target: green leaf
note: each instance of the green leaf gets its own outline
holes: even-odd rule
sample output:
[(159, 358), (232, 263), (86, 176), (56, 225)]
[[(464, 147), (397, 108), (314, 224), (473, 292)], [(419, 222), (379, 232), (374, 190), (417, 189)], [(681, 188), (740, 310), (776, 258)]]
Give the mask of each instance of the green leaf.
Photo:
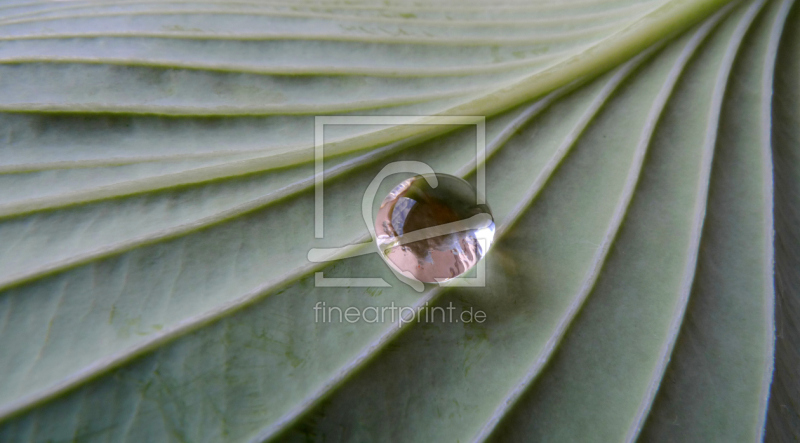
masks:
[[(797, 9), (790, 0), (724, 0), (509, 2), (488, 9), (480, 2), (191, 1), (41, 2), (32, 0), (0, 6), (0, 188), (0, 374), (0, 441), (237, 441), (242, 440), (479, 441), (745, 441), (799, 432), (780, 411), (799, 396), (785, 387), (796, 373), (794, 339), (774, 350), (774, 256), (780, 294), (791, 301), (796, 244), (795, 207), (797, 84)], [(435, 114), (486, 116), (486, 195), (499, 229), (486, 263), (486, 287), (426, 286), (421, 294), (400, 282), (374, 253), (321, 264), (308, 261), (309, 249), (359, 243), (369, 239), (360, 215), (363, 192), (386, 163), (404, 160), (423, 161), (435, 170), (478, 181), (475, 128), (427, 125)], [(426, 321), (424, 309), (415, 322), (319, 322), (315, 305), (341, 308), (434, 307), (484, 311), (486, 322)], [(422, 116), (411, 125), (328, 125), (325, 129), (324, 239), (314, 237), (315, 195), (314, 133), (316, 115)], [(390, 287), (320, 287), (317, 271), (327, 278), (382, 277)], [(380, 197), (406, 176), (393, 176), (380, 186)], [(774, 353), (778, 363), (769, 409)]]
[(798, 267), (797, 240), (800, 236), (798, 232), (798, 197), (796, 186), (800, 166), (796, 152), (800, 135), (796, 123), (800, 114), (798, 95), (800, 82), (800, 62), (796, 55), (800, 45), (800, 33), (797, 26), (793, 27), (789, 24), (800, 22), (800, 8), (794, 6), (789, 14), (784, 35), (776, 34), (772, 41), (771, 51), (777, 51), (777, 58), (774, 68), (774, 87), (772, 101), (772, 127), (771, 138), (773, 149), (775, 236), (776, 335), (775, 352), (775, 367), (772, 390), (770, 394), (766, 435), (766, 440), (785, 441), (800, 438), (800, 415), (796, 406), (800, 397), (800, 391), (794, 382), (800, 375), (800, 354), (796, 345), (800, 339), (798, 292), (798, 276), (795, 271)]

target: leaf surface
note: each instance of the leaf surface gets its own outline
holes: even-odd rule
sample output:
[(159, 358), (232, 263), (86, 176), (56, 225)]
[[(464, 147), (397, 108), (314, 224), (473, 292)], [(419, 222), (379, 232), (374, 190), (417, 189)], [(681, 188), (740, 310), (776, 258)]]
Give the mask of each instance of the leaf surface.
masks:
[[(370, 440), (741, 441), (760, 439), (765, 428), (784, 436), (793, 431), (778, 411), (794, 394), (776, 390), (767, 416), (773, 357), (774, 255), (780, 294), (790, 294), (793, 256), (792, 115), (796, 114), (796, 53), (791, 24), (798, 15), (790, 0), (754, 0), (513, 2), (486, 9), (478, 2), (302, 2), (128, 1), (118, 2), (17, 2), (0, 6), (0, 188), (0, 374), (0, 441), (163, 441)], [(426, 286), (421, 294), (398, 281), (374, 253), (321, 264), (308, 261), (309, 249), (363, 242), (368, 238), (360, 216), (362, 195), (374, 176), (390, 161), (414, 160), (476, 182), (475, 127), (431, 126), (424, 115), (486, 115), (486, 195), (499, 229), (486, 262), (486, 288)], [(392, 306), (484, 311), (486, 322), (426, 321), (427, 310), (414, 322), (324, 322), (314, 308), (319, 305), (376, 309)], [(325, 127), (324, 239), (314, 238), (314, 115), (421, 115), (412, 125), (330, 125)], [(318, 271), (328, 278), (383, 277), (389, 287), (318, 287)], [(787, 383), (792, 353), (779, 342), (777, 379)], [(394, 175), (380, 186), (379, 198), (404, 177)]]

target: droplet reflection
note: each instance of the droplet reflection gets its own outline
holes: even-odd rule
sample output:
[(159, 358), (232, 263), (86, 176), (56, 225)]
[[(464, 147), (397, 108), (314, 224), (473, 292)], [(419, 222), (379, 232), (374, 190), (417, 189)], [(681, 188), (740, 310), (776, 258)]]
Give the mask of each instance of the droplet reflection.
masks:
[(419, 281), (432, 283), (448, 281), (468, 271), (484, 257), (492, 243), (495, 227), (489, 207), (485, 204), (476, 204), (476, 191), (469, 183), (458, 177), (437, 173), (438, 185), (434, 189), (422, 175), (405, 180), (393, 189), (382, 202), (375, 221), (375, 227), (378, 246), (395, 270), (409, 272)]

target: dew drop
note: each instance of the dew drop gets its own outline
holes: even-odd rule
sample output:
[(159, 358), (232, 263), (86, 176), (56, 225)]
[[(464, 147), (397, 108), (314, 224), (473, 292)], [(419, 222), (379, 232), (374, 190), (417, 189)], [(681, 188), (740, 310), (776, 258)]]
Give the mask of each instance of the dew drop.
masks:
[(419, 281), (432, 283), (448, 281), (468, 271), (484, 257), (492, 243), (495, 226), (489, 207), (485, 204), (476, 204), (476, 191), (467, 181), (454, 176), (437, 173), (435, 177), (439, 185), (432, 187), (426, 178), (431, 175), (419, 175), (403, 181), (392, 190), (382, 202), (375, 221), (375, 225), (378, 247), (396, 271), (408, 271)]

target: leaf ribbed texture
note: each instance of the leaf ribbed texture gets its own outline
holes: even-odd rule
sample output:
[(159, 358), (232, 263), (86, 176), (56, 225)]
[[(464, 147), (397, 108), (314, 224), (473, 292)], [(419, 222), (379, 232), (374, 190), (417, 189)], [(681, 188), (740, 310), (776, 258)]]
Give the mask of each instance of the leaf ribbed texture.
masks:
[[(464, 1), (278, 0), (28, 1), (0, 4), (0, 350), (0, 441), (9, 441), (720, 441), (794, 441), (800, 437), (798, 374), (800, 233), (798, 229), (800, 10), (792, 0), (678, 0)], [(432, 115), (486, 116), (485, 193), (499, 229), (486, 263), (486, 287), (426, 286), (421, 294), (398, 281), (375, 253), (320, 264), (308, 261), (308, 250), (366, 241), (360, 200), (374, 176), (390, 161), (423, 161), (435, 170), (476, 181), (475, 127), (429, 125)], [(485, 311), (484, 322), (318, 322), (314, 305), (343, 307), (425, 306)], [(420, 116), (412, 125), (329, 125), (325, 127), (324, 239), (315, 239), (314, 118), (321, 115)], [(392, 287), (315, 287), (316, 271), (328, 278), (383, 277)], [(405, 176), (394, 176), (380, 186), (380, 198)]]

